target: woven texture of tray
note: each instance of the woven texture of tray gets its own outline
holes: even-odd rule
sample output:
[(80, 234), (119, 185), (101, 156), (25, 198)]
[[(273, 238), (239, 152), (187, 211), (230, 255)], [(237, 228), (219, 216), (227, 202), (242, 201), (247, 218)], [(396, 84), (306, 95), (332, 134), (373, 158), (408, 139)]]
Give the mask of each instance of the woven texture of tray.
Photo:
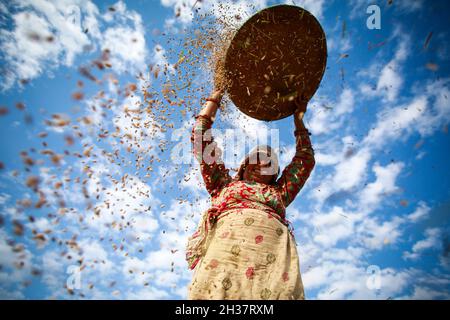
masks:
[(327, 49), (325, 33), (316, 18), (309, 12), (297, 6), (285, 5), (278, 5), (261, 10), (247, 20), (234, 36), (226, 53), (225, 62), (225, 73), (230, 82), (228, 90), (229, 96), (235, 105), (244, 113), (251, 117), (261, 120), (269, 121), (281, 119), (293, 114), (296, 108), (293, 100), (302, 93), (308, 101), (314, 94), (319, 86), (326, 67)]

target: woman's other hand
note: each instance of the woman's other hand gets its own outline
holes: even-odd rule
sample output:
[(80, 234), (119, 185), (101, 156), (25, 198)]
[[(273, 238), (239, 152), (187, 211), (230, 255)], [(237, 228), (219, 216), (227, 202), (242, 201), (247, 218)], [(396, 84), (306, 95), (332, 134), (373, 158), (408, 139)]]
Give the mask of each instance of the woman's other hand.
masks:
[(302, 94), (301, 96), (297, 96), (294, 102), (297, 108), (296, 109), (294, 115), (295, 125), (297, 129), (304, 128), (303, 118), (306, 111), (308, 102), (305, 96)]
[(301, 95), (296, 97), (294, 101), (294, 102), (296, 106), (295, 114), (303, 118), (304, 113), (306, 112), (308, 101), (304, 95), (303, 94)]
[(222, 90), (215, 90), (210, 96), (210, 98), (216, 99), (219, 103), (220, 103), (224, 94)]
[(215, 120), (216, 114), (223, 96), (223, 91), (219, 90), (216, 90), (211, 93), (206, 102), (203, 108), (200, 112), (199, 115), (204, 115), (210, 118), (213, 123)]

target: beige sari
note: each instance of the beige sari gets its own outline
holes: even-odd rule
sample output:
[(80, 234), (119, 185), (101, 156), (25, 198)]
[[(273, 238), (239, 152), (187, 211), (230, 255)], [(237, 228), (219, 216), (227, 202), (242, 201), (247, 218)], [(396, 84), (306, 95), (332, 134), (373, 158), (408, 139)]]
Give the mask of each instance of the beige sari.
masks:
[(299, 259), (294, 238), (289, 232), (287, 226), (263, 211), (255, 209), (236, 209), (224, 212), (219, 218), (217, 222), (211, 225), (206, 241), (204, 254), (195, 267), (192, 281), (188, 288), (188, 299), (244, 299), (248, 300), (273, 299), (295, 300), (304, 299), (304, 292), (300, 272)]

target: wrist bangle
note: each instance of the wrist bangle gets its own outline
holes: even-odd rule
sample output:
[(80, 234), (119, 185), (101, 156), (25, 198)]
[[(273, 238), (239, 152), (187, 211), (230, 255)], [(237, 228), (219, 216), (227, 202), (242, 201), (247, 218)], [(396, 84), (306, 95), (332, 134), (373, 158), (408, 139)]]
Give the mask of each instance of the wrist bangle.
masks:
[(299, 135), (306, 134), (310, 136), (311, 134), (309, 130), (307, 129), (297, 129), (294, 131), (294, 135)]
[(218, 106), (220, 104), (219, 100), (214, 98), (206, 98), (206, 101), (208, 101), (216, 103)]

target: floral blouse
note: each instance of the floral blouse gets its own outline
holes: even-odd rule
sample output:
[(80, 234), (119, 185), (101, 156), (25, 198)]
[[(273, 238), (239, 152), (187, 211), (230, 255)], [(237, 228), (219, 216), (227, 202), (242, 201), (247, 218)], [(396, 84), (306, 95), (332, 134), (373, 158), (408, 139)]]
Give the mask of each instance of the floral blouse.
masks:
[[(259, 209), (278, 219), (288, 226), (285, 210), (300, 191), (308, 178), (315, 164), (314, 153), (309, 136), (310, 132), (306, 129), (293, 131), (296, 137), (296, 153), (292, 160), (284, 169), (274, 185), (268, 185), (255, 182), (239, 181), (231, 177), (228, 169), (226, 169), (221, 158), (221, 152), (211, 134), (212, 119), (204, 115), (198, 115), (192, 131), (193, 154), (200, 163), (201, 172), (207, 191), (211, 196), (212, 206), (216, 208), (221, 212), (232, 209), (245, 208)], [(205, 162), (205, 156), (216, 160), (211, 163)]]

